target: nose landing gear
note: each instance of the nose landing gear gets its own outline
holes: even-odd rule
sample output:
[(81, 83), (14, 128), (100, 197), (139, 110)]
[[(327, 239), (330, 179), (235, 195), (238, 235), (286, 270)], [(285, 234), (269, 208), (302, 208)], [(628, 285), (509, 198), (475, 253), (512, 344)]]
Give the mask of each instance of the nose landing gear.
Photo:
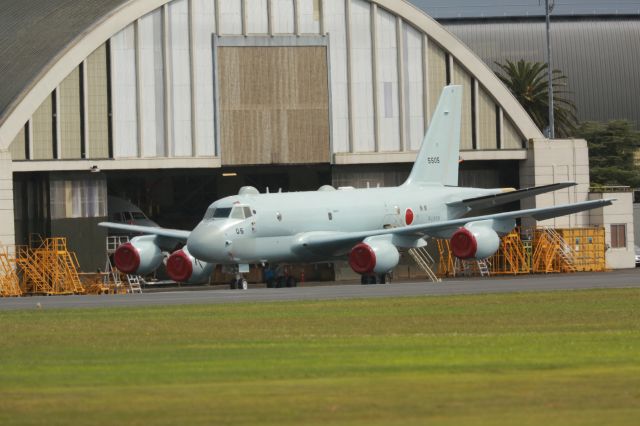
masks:
[(248, 283), (243, 274), (249, 272), (249, 265), (240, 264), (238, 265), (223, 267), (223, 272), (229, 273), (234, 275), (234, 277), (230, 282), (230, 289), (235, 290), (235, 289), (244, 290), (248, 290)]
[(230, 289), (235, 289), (244, 290), (248, 289), (248, 283), (246, 279), (239, 273), (237, 273), (235, 277), (231, 281), (230, 285)]

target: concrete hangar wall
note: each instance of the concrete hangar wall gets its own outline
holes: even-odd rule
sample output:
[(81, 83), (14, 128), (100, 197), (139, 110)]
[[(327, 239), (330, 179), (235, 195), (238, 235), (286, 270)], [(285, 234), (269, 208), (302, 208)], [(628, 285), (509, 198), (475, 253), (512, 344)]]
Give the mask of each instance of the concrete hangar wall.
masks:
[[(104, 247), (95, 223), (107, 216), (106, 194), (116, 187), (145, 191), (185, 209), (223, 194), (227, 184), (216, 179), (222, 170), (262, 170), (279, 165), (327, 166), (333, 184), (396, 183), (412, 162), (442, 87), (450, 82), (465, 86), (462, 139), (463, 159), (472, 161), (468, 178), (478, 180), (477, 165), (486, 160), (494, 173), (504, 165), (516, 175), (505, 179), (517, 185), (519, 161), (527, 159), (527, 141), (543, 138), (531, 120), (489, 68), (452, 35), (408, 2), (386, 0), (206, 0), (77, 2), (57, 0), (29, 9), (16, 0), (6, 16), (17, 21), (5, 31), (12, 41), (3, 51), (3, 75), (13, 83), (0, 92), (0, 142), (2, 179), (0, 241), (22, 243), (30, 232), (71, 236), (70, 240), (94, 241), (94, 247)], [(76, 248), (91, 266), (104, 258), (89, 259), (87, 250)], [(189, 197), (170, 197), (191, 190)], [(4, 61), (11, 54), (15, 61)]]

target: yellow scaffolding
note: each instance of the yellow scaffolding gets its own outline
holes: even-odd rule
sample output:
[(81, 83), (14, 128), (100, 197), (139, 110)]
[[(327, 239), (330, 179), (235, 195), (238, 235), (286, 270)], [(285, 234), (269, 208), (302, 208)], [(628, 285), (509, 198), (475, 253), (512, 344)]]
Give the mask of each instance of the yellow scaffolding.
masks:
[(530, 264), (530, 251), (527, 250), (521, 238), (518, 227), (510, 233), (502, 237), (500, 246), (498, 250), (488, 261), (491, 275), (510, 275), (527, 274), (531, 272)]
[(439, 255), (437, 272), (436, 275), (440, 277), (449, 277), (455, 275), (455, 258), (452, 253), (450, 247), (450, 243), (448, 239), (436, 239)]
[[(517, 228), (507, 235), (502, 237), (500, 246), (495, 255), (488, 259), (489, 266), (491, 275), (512, 275), (534, 273), (552, 273), (586, 271), (606, 271), (605, 252), (605, 232), (603, 227), (588, 227), (586, 228), (568, 228), (564, 229), (538, 228), (521, 230)], [(436, 239), (439, 253), (437, 275), (441, 277), (455, 276), (455, 269), (456, 261), (451, 251), (448, 239)], [(522, 235), (529, 235), (533, 239), (522, 239)]]
[(586, 228), (575, 228), (557, 229), (558, 232), (572, 249), (574, 260), (573, 265), (576, 271), (603, 271), (607, 270), (605, 256), (606, 247), (605, 238), (605, 229), (601, 227), (588, 227)]
[(8, 247), (0, 247), (0, 297), (13, 297), (22, 295), (19, 278), (16, 272), (15, 257), (10, 254)]
[(66, 238), (56, 237), (42, 240), (39, 246), (35, 249), (29, 246), (16, 246), (16, 264), (22, 277), (22, 287), (24, 292), (32, 294), (57, 295), (74, 294), (85, 294), (86, 292), (78, 276), (79, 265), (75, 253), (68, 251)]

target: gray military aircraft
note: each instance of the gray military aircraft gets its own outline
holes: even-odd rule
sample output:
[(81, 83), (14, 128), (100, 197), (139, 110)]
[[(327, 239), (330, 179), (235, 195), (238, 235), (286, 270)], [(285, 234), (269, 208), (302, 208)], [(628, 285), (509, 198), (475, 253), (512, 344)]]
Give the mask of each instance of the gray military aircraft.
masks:
[(399, 249), (423, 247), (428, 236), (450, 239), (453, 254), (462, 259), (487, 258), (499, 249), (500, 237), (515, 228), (517, 218), (527, 217), (542, 220), (609, 205), (614, 201), (610, 199), (468, 217), (473, 211), (507, 203), (574, 185), (570, 182), (523, 189), (488, 189), (457, 187), (458, 175), (462, 86), (446, 86), (443, 92), (408, 179), (399, 187), (356, 189), (325, 186), (316, 191), (284, 193), (259, 193), (254, 187), (242, 187), (237, 195), (222, 198), (209, 206), (201, 222), (191, 231), (168, 229), (104, 222), (100, 226), (147, 234), (136, 237), (116, 250), (114, 257), (117, 268), (125, 273), (144, 275), (156, 269), (164, 259), (163, 253), (182, 242), (187, 245), (173, 252), (166, 261), (169, 277), (180, 282), (197, 282), (209, 276), (216, 264), (232, 266), (238, 272), (235, 285), (246, 288), (246, 282), (240, 274), (248, 271), (250, 264), (306, 263), (325, 262), (347, 259), (352, 269), (362, 276), (362, 283), (385, 282), (385, 275), (399, 263)]

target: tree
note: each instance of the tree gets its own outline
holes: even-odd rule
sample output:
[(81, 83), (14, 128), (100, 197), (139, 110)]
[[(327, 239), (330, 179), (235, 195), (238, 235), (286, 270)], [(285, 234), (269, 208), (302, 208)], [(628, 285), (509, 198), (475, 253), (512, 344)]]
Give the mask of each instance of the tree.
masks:
[(631, 123), (627, 121), (618, 120), (606, 123), (590, 122), (583, 122), (576, 132), (576, 136), (587, 140), (589, 148), (591, 182), (596, 185), (626, 185), (636, 188), (640, 187), (640, 173), (635, 166), (634, 154), (640, 147), (640, 132), (635, 131)]
[[(496, 73), (499, 79), (506, 85), (532, 118), (535, 124), (543, 131), (549, 126), (548, 85), (548, 68), (546, 63), (538, 62), (530, 62), (522, 59), (515, 63), (508, 60), (504, 64), (496, 62), (501, 72)], [(567, 85), (567, 77), (559, 70), (553, 70), (552, 77), (556, 137), (563, 138), (573, 136), (577, 123), (575, 104), (564, 96), (569, 93), (566, 89)]]

